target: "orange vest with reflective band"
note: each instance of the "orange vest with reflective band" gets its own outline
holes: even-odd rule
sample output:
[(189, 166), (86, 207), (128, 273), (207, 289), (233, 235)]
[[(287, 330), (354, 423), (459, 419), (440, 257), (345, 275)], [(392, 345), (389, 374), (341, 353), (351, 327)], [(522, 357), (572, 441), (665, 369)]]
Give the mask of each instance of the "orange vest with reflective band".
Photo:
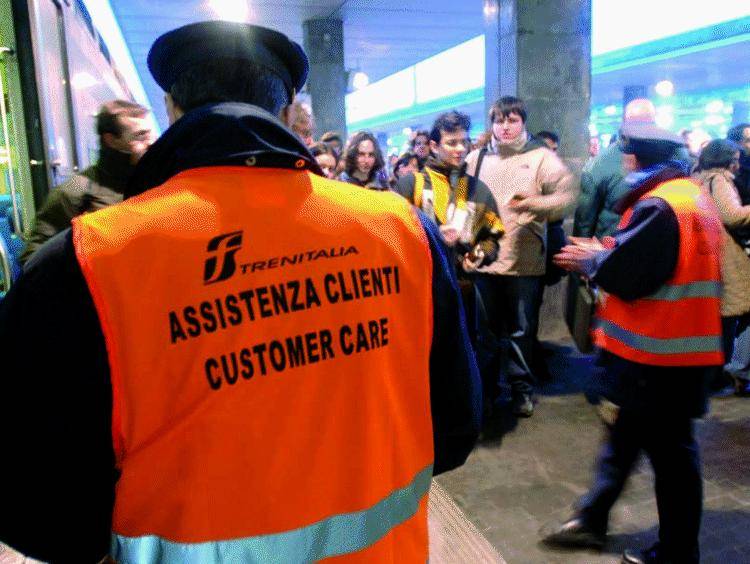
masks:
[(75, 250), (98, 312), (108, 352), (113, 392), (113, 437), (120, 478), (116, 486), (112, 555), (120, 562), (179, 562), (310, 561), (337, 557), (352, 561), (427, 561), (427, 494), (432, 476), (433, 446), (429, 382), (429, 357), (432, 335), (432, 262), (426, 235), (410, 205), (396, 194), (368, 191), (300, 171), (214, 167), (181, 172), (163, 185), (113, 207), (77, 218), (73, 225)]
[[(679, 247), (677, 263), (673, 275), (664, 285), (651, 295), (629, 302), (606, 292), (598, 313), (599, 320), (594, 333), (595, 344), (620, 357), (642, 364), (662, 366), (703, 366), (718, 365), (723, 362), (721, 335), (720, 301), (722, 291), (720, 268), (721, 221), (710, 197), (698, 186), (688, 179), (666, 181), (639, 199), (658, 197), (667, 202), (676, 214), (679, 226)], [(621, 218), (620, 229), (628, 224), (633, 212), (632, 206)]]

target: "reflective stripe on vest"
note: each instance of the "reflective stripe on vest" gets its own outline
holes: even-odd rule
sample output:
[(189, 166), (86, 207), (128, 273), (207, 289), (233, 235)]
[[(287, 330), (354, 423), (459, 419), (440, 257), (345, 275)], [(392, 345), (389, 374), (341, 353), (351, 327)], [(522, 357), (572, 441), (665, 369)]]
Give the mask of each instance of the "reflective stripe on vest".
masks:
[(653, 300), (676, 301), (688, 298), (720, 298), (722, 293), (722, 283), (718, 281), (701, 281), (684, 284), (674, 285), (666, 284), (654, 293), (643, 298), (645, 300)]
[[(599, 320), (594, 331), (594, 340), (600, 347), (626, 359), (643, 364), (670, 366), (686, 366), (719, 365), (723, 359), (719, 307), (722, 289), (719, 266), (721, 223), (713, 203), (700, 187), (686, 179), (667, 181), (640, 198), (658, 197), (667, 202), (676, 214), (680, 232), (677, 264), (670, 280), (651, 295), (636, 300), (626, 301), (605, 292), (598, 314)], [(621, 228), (628, 224), (633, 212), (631, 207), (623, 216), (620, 224)]]
[(335, 516), (296, 530), (275, 534), (220, 541), (189, 544), (173, 542), (154, 536), (131, 538), (113, 534), (112, 556), (119, 562), (168, 563), (193, 562), (203, 564), (241, 562), (308, 562), (361, 551), (379, 540), (392, 529), (413, 516), (429, 490), (432, 477), (432, 465), (419, 473), (409, 485), (396, 491), (373, 507), (363, 511)]
[(600, 330), (607, 335), (624, 343), (633, 349), (655, 354), (711, 353), (721, 347), (721, 336), (708, 336), (673, 338), (662, 339), (638, 335), (628, 331), (606, 320), (599, 320)]
[(137, 555), (154, 547), (242, 547), (261, 551), (269, 538), (276, 554), (293, 553), (313, 537), (312, 554), (345, 549), (343, 559), (371, 558), (423, 562), (427, 559), (427, 480), (433, 460), (428, 358), (432, 340), (432, 263), (427, 237), (411, 205), (395, 193), (369, 191), (300, 171), (234, 167), (213, 167), (182, 172), (161, 186), (115, 206), (77, 218), (72, 226), (76, 253), (97, 310), (107, 346), (113, 393), (112, 433), (120, 476), (116, 488), (113, 527), (120, 549), (139, 562)]

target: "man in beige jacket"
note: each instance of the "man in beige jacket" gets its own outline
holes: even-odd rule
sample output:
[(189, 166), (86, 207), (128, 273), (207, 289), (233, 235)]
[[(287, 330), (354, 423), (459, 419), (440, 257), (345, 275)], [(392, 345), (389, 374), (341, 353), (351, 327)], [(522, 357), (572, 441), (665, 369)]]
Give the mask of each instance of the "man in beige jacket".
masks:
[[(512, 391), (512, 407), (516, 415), (526, 417), (533, 415), (532, 397), (535, 379), (531, 371), (533, 340), (538, 322), (537, 303), (545, 267), (547, 222), (561, 219), (573, 208), (577, 195), (577, 185), (572, 174), (558, 157), (542, 143), (529, 135), (526, 129), (527, 113), (523, 101), (513, 97), (502, 97), (491, 107), (490, 116), (492, 135), (488, 145), (467, 155), (467, 173), (478, 177), (489, 187), (496, 201), (506, 232), (502, 241), (498, 258), (494, 263), (481, 269), (477, 282), (493, 333), (508, 345), (508, 354), (504, 355), (502, 367)], [(486, 388), (494, 404), (499, 387), (496, 382), (489, 382)]]

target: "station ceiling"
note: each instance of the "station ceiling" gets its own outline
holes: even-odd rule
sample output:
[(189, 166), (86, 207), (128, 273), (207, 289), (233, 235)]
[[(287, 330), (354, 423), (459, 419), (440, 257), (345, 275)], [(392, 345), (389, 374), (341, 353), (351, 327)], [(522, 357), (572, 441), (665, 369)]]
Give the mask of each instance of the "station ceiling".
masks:
[[(282, 31), (301, 44), (303, 40), (302, 24), (305, 20), (317, 18), (339, 18), (344, 22), (345, 66), (350, 71), (362, 70), (373, 82), (474, 37), (484, 32), (483, 0), (248, 0), (248, 21)], [(747, 61), (747, 46), (750, 39), (740, 45), (727, 45), (657, 61), (640, 60), (636, 65), (602, 73), (595, 73), (592, 79), (592, 103), (615, 103), (621, 99), (624, 85), (642, 85), (650, 87), (665, 78), (673, 81), (678, 91), (719, 88), (731, 84), (750, 84), (750, 66)], [(214, 0), (109, 0), (156, 117), (164, 128), (167, 124), (162, 92), (151, 77), (146, 66), (146, 56), (153, 41), (161, 34), (186, 24), (218, 17), (209, 4)], [(750, 38), (750, 28), (743, 37)]]
[[(307, 19), (322, 18), (340, 18), (344, 23), (344, 35), (345, 67), (351, 71), (362, 70), (373, 82), (450, 47), (483, 33), (483, 4), (482, 0), (270, 0), (249, 0), (248, 21), (282, 31), (299, 43), (303, 43), (302, 23)], [(207, 0), (110, 0), (112, 8), (154, 111), (161, 124), (167, 124), (163, 106), (163, 93), (151, 77), (146, 66), (146, 56), (153, 41), (164, 32), (193, 22), (217, 18)]]

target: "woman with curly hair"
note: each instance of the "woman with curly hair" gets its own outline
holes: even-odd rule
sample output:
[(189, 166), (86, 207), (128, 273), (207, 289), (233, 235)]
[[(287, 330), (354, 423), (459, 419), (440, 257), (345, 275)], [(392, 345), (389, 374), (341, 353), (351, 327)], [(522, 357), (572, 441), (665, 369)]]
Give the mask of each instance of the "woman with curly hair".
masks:
[(368, 189), (381, 190), (387, 190), (387, 183), (382, 177), (381, 173), (384, 169), (385, 163), (382, 153), (373, 134), (366, 131), (360, 131), (351, 138), (346, 148), (344, 157), (345, 167), (339, 179)]

